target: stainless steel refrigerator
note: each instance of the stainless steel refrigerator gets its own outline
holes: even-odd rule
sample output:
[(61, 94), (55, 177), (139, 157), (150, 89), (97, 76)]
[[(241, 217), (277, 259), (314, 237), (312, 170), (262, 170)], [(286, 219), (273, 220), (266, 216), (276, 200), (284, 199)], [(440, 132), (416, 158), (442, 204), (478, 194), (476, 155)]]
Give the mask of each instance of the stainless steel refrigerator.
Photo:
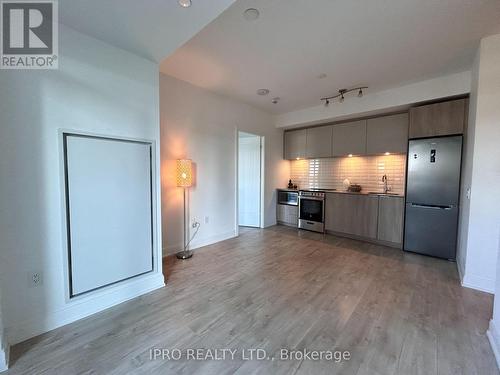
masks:
[(405, 225), (404, 250), (410, 251), (447, 259), (454, 260), (456, 255), (456, 250), (459, 204), (460, 181), (462, 146), (462, 136), (409, 140)]

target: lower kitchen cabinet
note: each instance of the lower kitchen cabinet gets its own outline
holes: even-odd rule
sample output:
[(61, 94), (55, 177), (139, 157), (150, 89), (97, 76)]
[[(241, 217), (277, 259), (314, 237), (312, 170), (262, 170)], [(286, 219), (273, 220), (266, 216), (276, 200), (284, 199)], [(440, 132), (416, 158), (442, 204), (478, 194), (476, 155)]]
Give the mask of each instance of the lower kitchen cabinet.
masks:
[(377, 239), (378, 200), (378, 196), (362, 195), (342, 193), (331, 193), (327, 195), (325, 203), (325, 226), (326, 230), (341, 233), (374, 239)]
[(378, 240), (400, 244), (402, 244), (404, 208), (404, 197), (394, 197), (380, 196), (379, 199), (378, 222)]
[(277, 221), (278, 223), (296, 227), (298, 226), (298, 206), (287, 205), (281, 204), (277, 204)]

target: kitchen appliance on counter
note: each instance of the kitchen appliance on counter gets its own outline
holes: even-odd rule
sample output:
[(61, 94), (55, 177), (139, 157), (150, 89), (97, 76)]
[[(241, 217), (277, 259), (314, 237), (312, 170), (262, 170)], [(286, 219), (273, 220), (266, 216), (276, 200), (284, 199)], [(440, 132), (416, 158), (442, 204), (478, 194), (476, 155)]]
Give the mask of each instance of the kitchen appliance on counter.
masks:
[(286, 189), (283, 190), (278, 190), (278, 204), (284, 205), (297, 206), (298, 206), (298, 200), (299, 192), (295, 190)]
[(406, 197), (404, 243), (404, 250), (438, 257), (451, 260), (455, 260), (457, 236), (462, 145), (462, 136), (444, 137), (410, 140), (408, 152), (407, 192)]
[(325, 214), (324, 207), (326, 192), (331, 191), (335, 191), (335, 189), (309, 189), (307, 190), (299, 190), (299, 211), (298, 228), (323, 233), (325, 232)]

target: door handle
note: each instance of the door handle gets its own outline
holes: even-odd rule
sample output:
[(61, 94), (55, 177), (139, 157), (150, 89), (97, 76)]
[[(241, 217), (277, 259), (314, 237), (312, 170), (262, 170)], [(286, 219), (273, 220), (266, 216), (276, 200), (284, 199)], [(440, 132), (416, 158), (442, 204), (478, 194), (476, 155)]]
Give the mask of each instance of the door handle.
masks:
[(440, 210), (450, 210), (454, 207), (452, 206), (433, 205), (429, 205), (413, 204), (412, 202), (411, 206), (417, 208), (431, 209)]

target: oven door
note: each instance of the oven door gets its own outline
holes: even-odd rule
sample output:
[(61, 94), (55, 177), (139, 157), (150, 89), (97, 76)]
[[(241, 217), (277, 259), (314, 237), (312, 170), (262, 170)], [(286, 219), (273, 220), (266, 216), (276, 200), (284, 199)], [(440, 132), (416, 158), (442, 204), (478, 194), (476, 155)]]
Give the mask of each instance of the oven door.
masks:
[(324, 221), (324, 200), (322, 199), (307, 197), (301, 197), (299, 203), (300, 201), (299, 208), (299, 219), (321, 223), (325, 222)]

